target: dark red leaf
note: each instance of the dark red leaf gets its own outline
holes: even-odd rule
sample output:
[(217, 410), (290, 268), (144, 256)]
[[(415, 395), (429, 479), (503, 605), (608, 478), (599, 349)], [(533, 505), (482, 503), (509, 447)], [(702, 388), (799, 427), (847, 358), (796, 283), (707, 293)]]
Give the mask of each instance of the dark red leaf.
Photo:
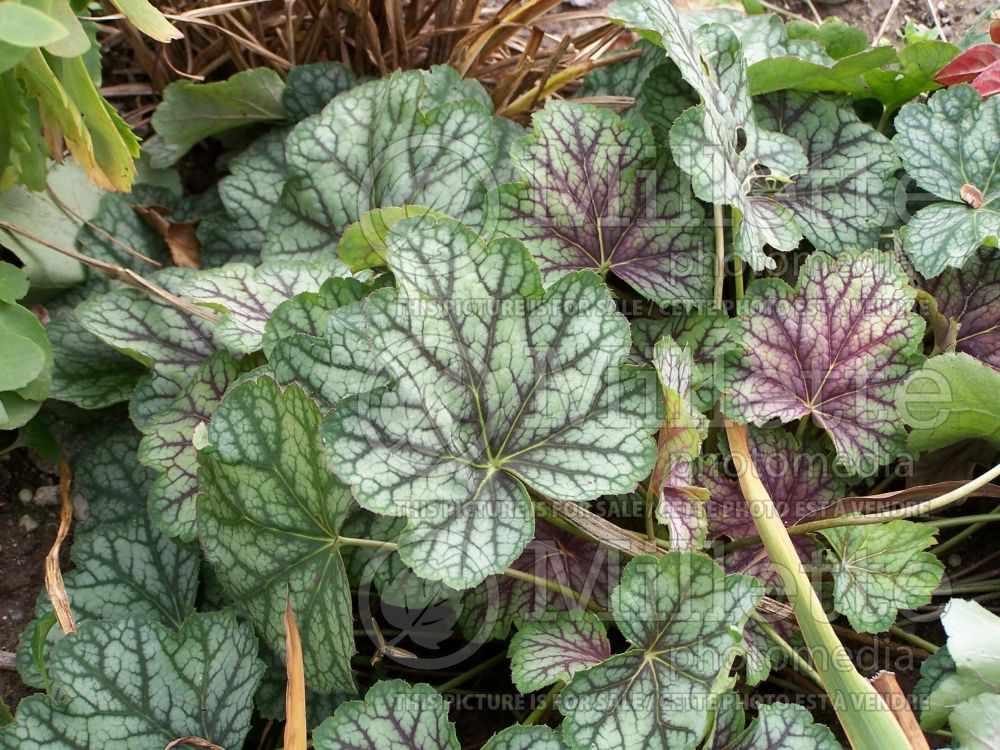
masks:
[(972, 86), (977, 89), (982, 97), (986, 98), (1000, 92), (1000, 60), (988, 66), (972, 83)]
[(963, 52), (942, 69), (935, 77), (935, 81), (941, 85), (948, 86), (964, 82), (969, 83), (973, 81), (990, 66), (1000, 60), (1000, 46), (992, 44), (982, 44), (974, 46)]
[(990, 30), (990, 36), (991, 40), (995, 43), (1000, 44), (1000, 19), (995, 19), (991, 21)]

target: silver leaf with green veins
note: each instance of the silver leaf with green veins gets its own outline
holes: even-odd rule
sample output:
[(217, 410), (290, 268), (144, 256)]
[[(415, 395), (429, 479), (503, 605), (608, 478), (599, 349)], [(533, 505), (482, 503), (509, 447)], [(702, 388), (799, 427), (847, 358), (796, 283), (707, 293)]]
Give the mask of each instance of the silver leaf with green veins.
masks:
[(264, 667), (256, 657), (257, 644), (250, 627), (238, 621), (231, 612), (193, 615), (177, 632), (144, 620), (92, 621), (82, 624), (77, 633), (64, 638), (52, 652), (50, 667), (60, 702), (42, 694), (21, 701), (15, 722), (0, 730), (0, 748), (7, 750), (125, 750), (162, 748), (177, 738), (196, 736), (227, 748), (241, 747), (250, 725), (252, 698)]
[(759, 582), (742, 575), (728, 575), (706, 555), (687, 552), (670, 552), (658, 560), (649, 556), (636, 557), (626, 568), (621, 583), (612, 596), (612, 611), (619, 628), (633, 647), (575, 676), (558, 701), (564, 717), (563, 736), (574, 750), (597, 747), (609, 750), (675, 750), (694, 747), (709, 729), (710, 700), (728, 686), (731, 664), (740, 649), (742, 626), (763, 593)]
[(901, 520), (894, 520), (887, 523), (832, 528), (821, 532), (831, 546), (829, 557), (833, 565), (834, 599), (837, 610), (846, 615), (854, 628), (860, 632), (884, 632), (894, 623), (900, 609), (914, 609), (929, 603), (933, 592), (940, 582), (945, 568), (934, 555), (923, 550), (933, 544), (937, 530), (933, 526)]
[(917, 271), (928, 278), (938, 275), (947, 267), (958, 267), (983, 244), (996, 247), (1000, 238), (1000, 165), (1000, 97), (981, 98), (977, 90), (966, 84), (959, 84), (935, 93), (927, 103), (910, 103), (901, 109), (895, 120), (896, 134), (893, 143), (907, 171), (918, 185), (944, 201), (920, 208), (903, 230), (904, 249)]
[(316, 691), (355, 691), (350, 665), (354, 644), (349, 584), (338, 544), (340, 527), (352, 503), (350, 491), (327, 470), (316, 438), (321, 412), (296, 384), (282, 391), (273, 379), (262, 377), (238, 385), (225, 397), (212, 418), (208, 436), (211, 446), (199, 452), (198, 528), (204, 552), (227, 592), (248, 612), (265, 641), (276, 651), (284, 654), (285, 638), (283, 620), (287, 596), (297, 619), (302, 643), (306, 681)]
[(265, 255), (269, 257), (310, 257), (333, 250), (345, 229), (367, 211), (379, 207), (419, 204), (476, 224), (482, 217), (483, 200), (488, 190), (506, 179), (506, 174), (494, 175), (502, 156), (497, 144), (507, 136), (494, 125), (490, 100), (478, 83), (460, 78), (455, 70), (441, 65), (428, 71), (401, 72), (357, 87), (336, 97), (322, 112), (301, 122), (288, 137), (286, 152), (290, 178), (270, 221)]
[(648, 435), (659, 425), (660, 409), (652, 381), (619, 367), (629, 347), (628, 322), (612, 308), (609, 292), (595, 273), (570, 273), (544, 293), (537, 268), (520, 242), (506, 239), (487, 244), (460, 223), (426, 216), (402, 220), (390, 231), (388, 262), (399, 288), (372, 293), (366, 305), (366, 326), (371, 348), (382, 356), (393, 386), (341, 401), (324, 422), (322, 433), (332, 468), (352, 487), (358, 503), (372, 511), (411, 519), (400, 541), (400, 557), (421, 576), (463, 589), (510, 565), (532, 536), (533, 516), (528, 487), (554, 498), (578, 502), (632, 489), (651, 467), (654, 449)]
[(411, 686), (400, 680), (379, 680), (368, 692), (363, 701), (351, 701), (340, 706), (332, 717), (318, 727), (313, 736), (315, 750), (382, 750), (389, 747), (395, 750), (461, 750), (454, 726), (448, 720), (448, 704), (430, 685), (422, 684)]
[(676, 163), (691, 176), (694, 194), (710, 203), (732, 205), (740, 220), (734, 238), (734, 252), (757, 270), (774, 267), (774, 262), (763, 253), (765, 243), (785, 252), (795, 249), (802, 236), (789, 210), (768, 196), (752, 194), (764, 181), (764, 176), (783, 182), (804, 171), (808, 163), (800, 145), (788, 136), (757, 127), (747, 81), (747, 64), (738, 36), (724, 26), (709, 23), (692, 31), (671, 3), (648, 0), (619, 0), (611, 9), (612, 16), (636, 28), (655, 32), (685, 81), (693, 87), (703, 102), (679, 115), (670, 131), (670, 147)]

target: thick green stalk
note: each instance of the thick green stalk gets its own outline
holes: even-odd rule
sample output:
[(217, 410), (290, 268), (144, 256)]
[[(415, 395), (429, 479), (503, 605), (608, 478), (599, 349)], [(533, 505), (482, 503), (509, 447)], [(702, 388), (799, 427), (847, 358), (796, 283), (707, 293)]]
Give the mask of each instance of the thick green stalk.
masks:
[(768, 554), (780, 577), (818, 674), (854, 750), (901, 750), (911, 747), (905, 734), (888, 707), (871, 684), (855, 668), (842, 644), (837, 637), (818, 597), (809, 580), (780, 516), (753, 465), (748, 446), (746, 427), (727, 423), (727, 433), (741, 488), (753, 519)]

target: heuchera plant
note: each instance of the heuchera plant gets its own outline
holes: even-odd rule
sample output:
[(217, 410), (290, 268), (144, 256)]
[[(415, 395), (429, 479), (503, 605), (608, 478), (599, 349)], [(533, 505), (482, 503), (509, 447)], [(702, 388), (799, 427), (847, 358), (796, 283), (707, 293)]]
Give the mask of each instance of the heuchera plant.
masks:
[[(473, 745), (449, 719), (449, 698), (486, 672), (530, 700), (478, 745), (493, 750), (805, 750), (919, 748), (908, 709), (892, 711), (852, 662), (839, 634), (884, 634), (926, 651), (917, 707), (925, 730), (949, 729), (956, 750), (1000, 747), (1000, 621), (979, 604), (954, 598), (943, 614), (948, 646), (938, 650), (899, 619), (940, 594), (944, 552), (965, 537), (939, 511), (977, 492), (995, 495), (996, 466), (972, 481), (955, 449), (994, 464), (1000, 444), (1000, 250), (1000, 97), (988, 97), (984, 46), (965, 51), (939, 41), (870, 49), (863, 33), (835, 20), (818, 26), (722, 10), (686, 14), (659, 0), (619, 0), (609, 13), (641, 38), (615, 63), (593, 71), (574, 97), (547, 102), (522, 124), (495, 116), (488, 91), (447, 66), (361, 82), (339, 64), (304, 65), (282, 80), (254, 70), (214, 85), (176, 84), (153, 119), (162, 137), (132, 194), (95, 194), (71, 164), (54, 171), (46, 195), (14, 188), (0, 198), (0, 234), (29, 272), (0, 262), (0, 424), (34, 446), (48, 432), (68, 459), (80, 503), (63, 603), (42, 594), (16, 654), (22, 680), (38, 689), (0, 729), (0, 749), (238, 748), (265, 722), (286, 721), (285, 747), (438, 749)], [(252, 123), (242, 148), (227, 156), (228, 175), (205, 195), (184, 195), (170, 165), (200, 139)], [(786, 677), (828, 696), (834, 715), (793, 705), (745, 706), (747, 687)], [(142, 218), (151, 205), (170, 223), (196, 229), (201, 252), (179, 264), (169, 237)], [(900, 489), (899, 473), (914, 468), (929, 480)], [(46, 326), (17, 301), (25, 297), (45, 307)], [(921, 188), (908, 204), (902, 186)]]

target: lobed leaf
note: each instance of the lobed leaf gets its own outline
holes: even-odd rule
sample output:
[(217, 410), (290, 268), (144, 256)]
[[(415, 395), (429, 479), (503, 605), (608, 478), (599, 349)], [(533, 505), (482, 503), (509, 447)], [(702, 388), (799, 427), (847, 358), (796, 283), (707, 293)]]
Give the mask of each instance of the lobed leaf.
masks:
[(448, 720), (448, 706), (430, 685), (422, 684), (411, 686), (400, 680), (380, 680), (370, 688), (363, 701), (351, 701), (340, 706), (331, 718), (318, 727), (313, 736), (314, 747), (318, 750), (379, 750), (390, 747), (402, 750), (459, 750), (460, 746), (453, 726)]
[(904, 434), (894, 402), (905, 378), (922, 357), (917, 353), (924, 328), (923, 319), (911, 312), (915, 295), (898, 263), (888, 255), (870, 251), (844, 254), (835, 259), (818, 252), (808, 257), (800, 271), (796, 290), (777, 280), (759, 280), (749, 287), (737, 325), (742, 339), (742, 349), (727, 356), (724, 384), (728, 397), (727, 414), (760, 426), (772, 418), (784, 422), (810, 417), (832, 438), (840, 465), (857, 474), (870, 475), (894, 458), (902, 448)]
[(574, 674), (609, 658), (611, 653), (604, 625), (592, 613), (574, 610), (559, 613), (550, 618), (522, 623), (511, 641), (508, 653), (511, 661), (512, 680), (518, 691), (527, 694), (560, 681), (568, 682)]
[(903, 231), (904, 249), (918, 272), (929, 278), (940, 274), (945, 268), (961, 266), (983, 243), (995, 246), (1000, 239), (1000, 180), (994, 179), (997, 167), (995, 143), (1000, 139), (1000, 98), (982, 99), (975, 89), (965, 84), (960, 84), (934, 94), (926, 104), (912, 102), (901, 109), (895, 121), (897, 134), (892, 141), (907, 171), (918, 185), (944, 201), (926, 206), (917, 211)]
[(284, 617), (286, 596), (295, 613), (302, 642), (304, 666), (308, 684), (319, 692), (355, 692), (349, 661), (355, 650), (348, 579), (339, 550), (339, 531), (352, 503), (349, 491), (326, 469), (317, 439), (320, 411), (296, 384), (282, 391), (272, 378), (259, 377), (234, 387), (216, 409), (207, 432), (210, 445), (199, 452), (198, 529), (202, 547), (227, 593), (247, 611), (264, 640), (278, 653), (284, 653)]
[(523, 181), (499, 188), (500, 230), (525, 242), (539, 264), (547, 284), (574, 270), (592, 269), (604, 276), (611, 273), (657, 303), (697, 305), (711, 296), (713, 262), (710, 236), (701, 207), (695, 205), (687, 182), (663, 154), (658, 156), (651, 128), (642, 120), (622, 119), (607, 109), (554, 101), (533, 116), (533, 133), (516, 143), (512, 157)]
[(884, 632), (894, 623), (900, 609), (914, 609), (929, 603), (933, 592), (939, 585), (945, 568), (933, 554), (922, 551), (934, 543), (937, 528), (900, 519), (883, 524), (838, 527), (821, 531), (831, 546), (828, 556), (833, 568), (835, 605), (838, 611), (846, 615), (854, 628), (860, 632)]
[(708, 557), (696, 553), (670, 552), (658, 560), (645, 555), (630, 561), (612, 598), (612, 610), (620, 630), (634, 647), (576, 675), (558, 699), (564, 718), (563, 735), (572, 748), (604, 747), (610, 750), (641, 747), (651, 750), (695, 746), (709, 729), (709, 700), (727, 684), (730, 666), (739, 649), (741, 628), (761, 594), (759, 584), (746, 576), (728, 576)]
[(411, 519), (400, 541), (400, 556), (418, 575), (459, 588), (469, 587), (502, 570), (515, 559), (532, 536), (533, 518), (527, 487), (558, 499), (579, 501), (629, 489), (650, 470), (652, 446), (647, 436), (657, 425), (660, 416), (646, 384), (637, 374), (618, 370), (629, 343), (626, 319), (609, 308), (609, 293), (594, 273), (577, 273), (563, 278), (543, 294), (538, 272), (521, 243), (506, 239), (487, 244), (458, 222), (426, 216), (400, 220), (389, 233), (389, 263), (399, 289), (378, 291), (368, 298), (365, 318), (370, 347), (383, 357), (385, 371), (395, 385), (342, 400), (324, 422), (322, 432), (331, 466), (352, 488), (358, 503), (375, 512)]
[(177, 738), (196, 736), (225, 747), (241, 747), (249, 728), (253, 696), (263, 668), (256, 656), (257, 645), (250, 628), (238, 621), (231, 612), (194, 615), (176, 632), (139, 619), (85, 622), (76, 633), (63, 638), (52, 653), (50, 671), (55, 677), (59, 703), (46, 695), (35, 695), (21, 701), (15, 722), (0, 730), (0, 746), (6, 750), (75, 750), (98, 747), (108, 750), (132, 750), (139, 747), (164, 747)]

